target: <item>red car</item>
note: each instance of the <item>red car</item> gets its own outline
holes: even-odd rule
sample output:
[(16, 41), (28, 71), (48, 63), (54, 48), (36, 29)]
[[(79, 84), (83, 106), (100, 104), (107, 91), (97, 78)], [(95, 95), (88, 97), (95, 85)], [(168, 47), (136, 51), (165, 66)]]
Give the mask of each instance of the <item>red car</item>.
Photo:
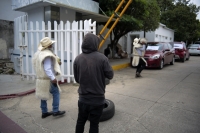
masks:
[(189, 60), (190, 56), (189, 51), (187, 48), (185, 43), (183, 42), (170, 42), (170, 44), (174, 47), (175, 51), (175, 59), (179, 59), (180, 61), (185, 62), (185, 60)]
[(147, 68), (158, 68), (162, 69), (165, 64), (169, 64), (173, 65), (175, 60), (174, 54), (175, 55), (174, 49), (169, 43), (165, 42), (148, 42), (147, 44), (146, 51), (144, 57), (147, 62), (148, 65)]

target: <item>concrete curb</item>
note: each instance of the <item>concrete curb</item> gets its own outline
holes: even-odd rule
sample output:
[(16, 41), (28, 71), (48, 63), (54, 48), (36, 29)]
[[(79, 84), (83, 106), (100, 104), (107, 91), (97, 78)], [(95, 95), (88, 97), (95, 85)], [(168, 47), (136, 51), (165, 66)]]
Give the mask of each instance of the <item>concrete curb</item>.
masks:
[(35, 89), (31, 89), (31, 90), (23, 92), (11, 94), (4, 95), (0, 95), (0, 100), (12, 98), (14, 98), (26, 95), (30, 94), (35, 92)]

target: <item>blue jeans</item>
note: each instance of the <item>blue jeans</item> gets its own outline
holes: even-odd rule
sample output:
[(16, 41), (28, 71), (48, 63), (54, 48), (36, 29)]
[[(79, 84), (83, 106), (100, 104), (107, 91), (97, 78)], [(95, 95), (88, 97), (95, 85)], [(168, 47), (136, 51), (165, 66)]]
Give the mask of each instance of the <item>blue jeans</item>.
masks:
[[(58, 112), (59, 110), (60, 95), (59, 90), (57, 86), (57, 84), (55, 84), (51, 83), (50, 86), (50, 93), (52, 94), (53, 98), (52, 106), (53, 108), (52, 107), (53, 112)], [(43, 113), (47, 113), (48, 111), (47, 105), (47, 101), (45, 100), (41, 100), (41, 107), (40, 105), (42, 112)]]
[(78, 107), (79, 109), (77, 122), (76, 126), (76, 130), (75, 133), (83, 133), (84, 131), (84, 127), (89, 115), (90, 115), (90, 128), (89, 133), (99, 133), (99, 121), (103, 111), (104, 105), (100, 105), (96, 106), (90, 105), (85, 104), (79, 101), (78, 102)]

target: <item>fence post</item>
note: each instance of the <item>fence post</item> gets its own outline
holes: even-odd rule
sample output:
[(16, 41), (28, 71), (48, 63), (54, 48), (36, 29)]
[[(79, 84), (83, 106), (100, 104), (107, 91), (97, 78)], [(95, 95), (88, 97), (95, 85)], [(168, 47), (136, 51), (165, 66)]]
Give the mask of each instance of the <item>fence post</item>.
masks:
[(63, 33), (63, 21), (61, 21), (60, 24), (60, 31), (61, 29), (60, 38), (61, 36), (60, 41), (61, 39), (60, 44), (61, 42), (60, 46), (61, 45), (60, 49), (61, 53), (61, 58), (60, 56), (62, 64), (61, 65), (61, 70), (62, 74), (61, 77), (62, 75), (61, 81), (64, 82), (63, 74), (64, 72), (64, 48), (63, 44), (64, 46), (63, 40), (64, 42)]
[[(34, 51), (34, 45), (33, 32), (30, 32), (30, 38), (29, 42), (31, 43), (31, 56), (33, 59), (34, 53), (35, 49)], [(32, 68), (32, 79), (35, 79), (34, 73), (35, 73), (33, 66)], [(30, 22), (30, 31), (33, 31), (33, 22)], [(31, 59), (31, 63), (32, 65), (32, 61)]]
[(69, 21), (67, 21), (65, 29), (67, 30), (67, 50), (66, 48), (67, 52), (67, 76), (68, 74), (67, 82), (70, 83), (70, 78), (71, 80), (70, 75), (70, 55), (71, 51), (70, 47), (71, 43), (70, 45), (71, 40), (70, 35), (70, 26), (71, 26)]
[(25, 28), (24, 31), (25, 35), (24, 33), (25, 37), (24, 35), (25, 40), (25, 44), (23, 45), (27, 48), (25, 48), (26, 52), (26, 59), (25, 57), (26, 61), (26, 72), (27, 76), (26, 77), (28, 81), (29, 79), (29, 75), (30, 77), (29, 72), (29, 50), (27, 46), (28, 46), (28, 34), (27, 30), (28, 30), (27, 26), (27, 22), (23, 23), (25, 24), (24, 27)]

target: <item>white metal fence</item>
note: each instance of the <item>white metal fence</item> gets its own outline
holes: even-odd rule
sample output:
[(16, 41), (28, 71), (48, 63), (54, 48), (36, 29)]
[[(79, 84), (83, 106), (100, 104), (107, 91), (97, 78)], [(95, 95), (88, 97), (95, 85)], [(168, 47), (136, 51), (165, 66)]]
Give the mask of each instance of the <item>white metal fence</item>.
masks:
[(20, 51), (20, 73), (23, 79), (25, 78), (29, 80), (30, 79), (35, 79), (35, 74), (34, 70), (32, 66), (32, 58), (37, 49), (38, 45), (40, 41), (43, 37), (49, 37), (53, 40), (55, 40), (54, 53), (60, 57), (62, 62), (61, 66), (62, 76), (61, 81), (63, 82), (66, 78), (68, 83), (69, 82), (74, 81), (73, 68), (73, 62), (76, 56), (82, 52), (81, 50), (81, 46), (84, 35), (89, 32), (96, 34), (96, 22), (91, 23), (91, 20), (79, 21), (80, 22), (73, 21), (71, 24), (68, 20), (65, 24), (61, 20), (59, 25), (55, 20), (54, 25), (54, 29), (51, 28), (51, 22), (49, 22), (46, 26), (44, 21), (40, 22), (36, 22), (35, 25), (33, 22), (27, 23), (27, 18), (28, 17), (24, 16), (15, 19), (15, 26), (17, 26), (15, 29), (15, 48), (19, 47)]

